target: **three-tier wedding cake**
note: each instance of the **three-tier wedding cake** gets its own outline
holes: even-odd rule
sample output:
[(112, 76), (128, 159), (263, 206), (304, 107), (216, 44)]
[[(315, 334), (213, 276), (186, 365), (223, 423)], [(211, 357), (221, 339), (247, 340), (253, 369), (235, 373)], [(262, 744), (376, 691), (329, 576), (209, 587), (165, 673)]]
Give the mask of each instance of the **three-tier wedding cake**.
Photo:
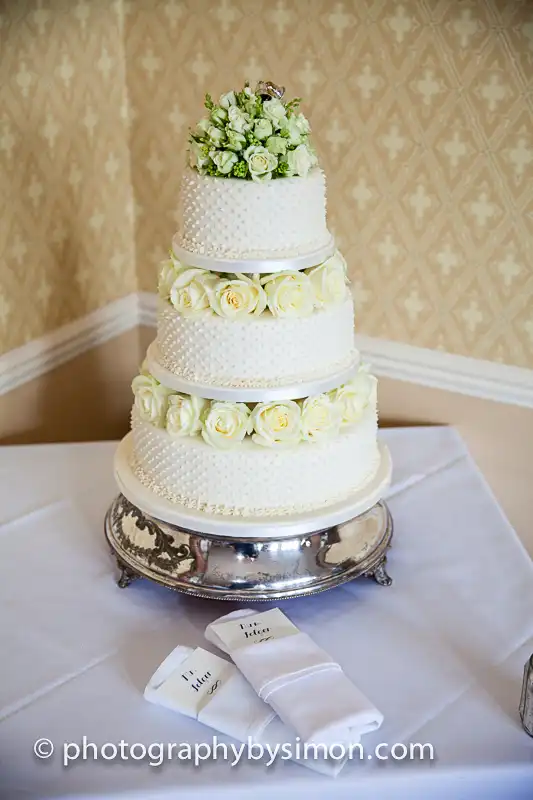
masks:
[(181, 224), (168, 258), (160, 267), (157, 335), (133, 384), (134, 402), (127, 460), (130, 479), (152, 498), (149, 510), (171, 507), (235, 519), (272, 518), (323, 510), (362, 491), (375, 480), (382, 460), (377, 441), (376, 380), (362, 364), (354, 343), (354, 312), (345, 263), (326, 225), (326, 182), (309, 141), (310, 125), (298, 108), (300, 101), (283, 102), (283, 89), (266, 82), (223, 95), (217, 104), (206, 97), (207, 115), (190, 134), (189, 162), (181, 187)]

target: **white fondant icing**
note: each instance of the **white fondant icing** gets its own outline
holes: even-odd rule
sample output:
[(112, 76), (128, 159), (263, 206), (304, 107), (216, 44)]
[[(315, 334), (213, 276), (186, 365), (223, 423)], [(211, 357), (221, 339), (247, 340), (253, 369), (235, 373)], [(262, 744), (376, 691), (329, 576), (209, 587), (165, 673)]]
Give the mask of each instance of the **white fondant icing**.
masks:
[(305, 442), (286, 448), (265, 448), (248, 439), (232, 450), (217, 450), (196, 437), (172, 438), (167, 432), (141, 420), (135, 410), (132, 416), (133, 456), (131, 467), (138, 479), (155, 493), (175, 503), (210, 513), (245, 516), (264, 516), (323, 508), (356, 491), (373, 477), (379, 465), (379, 453), (377, 443), (377, 413), (374, 405), (368, 407), (357, 425), (320, 444)]
[(353, 361), (332, 373), (305, 381), (298, 378), (293, 382), (281, 383), (277, 381), (273, 384), (259, 385), (246, 380), (239, 385), (235, 382), (224, 385), (200, 381), (196, 378), (186, 379), (161, 366), (156, 340), (147, 349), (146, 365), (153, 376), (164, 386), (177, 392), (215, 400), (246, 402), (259, 402), (267, 400), (279, 400), (298, 399), (327, 392), (349, 382), (356, 374), (359, 364), (359, 355)]
[(352, 297), (347, 297), (343, 302), (320, 309), (303, 318), (275, 318), (269, 313), (239, 321), (229, 321), (208, 312), (191, 317), (183, 317), (168, 303), (161, 300), (158, 313), (157, 357), (162, 368), (188, 381), (227, 387), (273, 387), (318, 379), (349, 367), (358, 356), (354, 343), (354, 318)]
[(331, 237), (326, 224), (326, 195), (325, 176), (319, 168), (312, 169), (307, 177), (282, 178), (261, 183), (236, 178), (212, 178), (189, 168), (185, 172), (182, 180), (180, 204), (182, 221), (175, 243), (185, 250), (200, 255), (225, 259), (258, 259), (298, 257), (331, 245)]

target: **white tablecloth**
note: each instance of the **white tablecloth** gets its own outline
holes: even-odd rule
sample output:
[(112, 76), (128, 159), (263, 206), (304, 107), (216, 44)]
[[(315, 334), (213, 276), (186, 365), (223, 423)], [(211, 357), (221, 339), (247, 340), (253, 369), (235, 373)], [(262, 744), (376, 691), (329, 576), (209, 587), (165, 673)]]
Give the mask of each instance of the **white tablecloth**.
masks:
[[(166, 762), (159, 768), (130, 761), (80, 761), (63, 769), (59, 749), (63, 742), (140, 742), (209, 742), (212, 732), (196, 722), (145, 702), (141, 690), (157, 665), (176, 644), (206, 645), (202, 635), (205, 624), (236, 605), (189, 598), (140, 580), (125, 590), (119, 589), (102, 530), (103, 516), (116, 491), (112, 476), (113, 443), (0, 448), (0, 798), (80, 797), (201, 798), (260, 798), (353, 798), (529, 798), (533, 798), (533, 740), (522, 731), (517, 711), (524, 663), (533, 651), (533, 567), (455, 431), (443, 427), (383, 431), (396, 463), (390, 505), (395, 520), (395, 537), (388, 561), (394, 584), (388, 589), (362, 579), (320, 595), (280, 603), (296, 624), (339, 660), (354, 681), (386, 715), (381, 730), (364, 738), (367, 748), (378, 742), (430, 742), (436, 754), (435, 762), (351, 762), (334, 781), (286, 761), (269, 768), (249, 761), (233, 768), (221, 761), (210, 761), (197, 768), (183, 762)], [(54, 741), (57, 751), (48, 761), (35, 758), (31, 747), (40, 736)]]

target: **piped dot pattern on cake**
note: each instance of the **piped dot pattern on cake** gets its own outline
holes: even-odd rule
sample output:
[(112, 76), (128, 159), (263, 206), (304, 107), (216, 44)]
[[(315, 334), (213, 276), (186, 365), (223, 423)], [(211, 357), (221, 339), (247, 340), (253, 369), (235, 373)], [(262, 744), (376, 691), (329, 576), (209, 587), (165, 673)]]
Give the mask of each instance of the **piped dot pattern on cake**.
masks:
[(239, 321), (228, 321), (212, 313), (202, 313), (194, 317), (184, 317), (163, 300), (159, 306), (157, 342), (161, 366), (182, 378), (219, 386), (245, 386), (273, 387), (296, 382), (317, 379), (348, 367), (357, 357), (353, 334), (354, 317), (352, 297), (348, 296), (342, 303), (316, 311), (308, 317), (277, 319), (268, 314)]
[(287, 258), (300, 256), (327, 246), (331, 239), (326, 223), (326, 191), (324, 174), (317, 167), (305, 178), (289, 178), (261, 184), (237, 179), (214, 178), (201, 175), (190, 168), (183, 177), (181, 196), (182, 226), (177, 239), (181, 247), (196, 254), (227, 259), (250, 258)]
[(219, 514), (242, 516), (264, 516), (291, 513), (323, 507), (351, 494), (373, 478), (379, 466), (379, 454), (376, 437), (377, 419), (375, 408), (369, 407), (356, 427), (320, 444), (301, 443), (293, 447), (280, 449), (261, 447), (247, 440), (233, 450), (219, 450), (211, 447), (199, 438), (172, 438), (167, 432), (141, 420), (135, 411), (131, 416), (134, 446), (133, 471), (143, 484), (159, 495), (187, 507)]

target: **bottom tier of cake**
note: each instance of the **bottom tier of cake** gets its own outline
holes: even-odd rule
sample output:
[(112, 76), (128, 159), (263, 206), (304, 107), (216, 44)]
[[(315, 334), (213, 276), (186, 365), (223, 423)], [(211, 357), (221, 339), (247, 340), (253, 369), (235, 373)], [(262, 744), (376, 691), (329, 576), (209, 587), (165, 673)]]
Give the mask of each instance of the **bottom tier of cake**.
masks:
[(133, 448), (130, 465), (134, 474), (143, 485), (167, 500), (185, 507), (216, 514), (240, 516), (269, 516), (324, 508), (358, 491), (373, 479), (379, 467), (380, 457), (377, 442), (377, 416), (375, 406), (371, 404), (366, 409), (358, 423), (320, 444), (305, 442), (286, 448), (261, 447), (248, 438), (234, 449), (220, 450), (210, 446), (200, 437), (172, 437), (167, 431), (142, 420), (135, 411), (132, 416), (132, 430)]

